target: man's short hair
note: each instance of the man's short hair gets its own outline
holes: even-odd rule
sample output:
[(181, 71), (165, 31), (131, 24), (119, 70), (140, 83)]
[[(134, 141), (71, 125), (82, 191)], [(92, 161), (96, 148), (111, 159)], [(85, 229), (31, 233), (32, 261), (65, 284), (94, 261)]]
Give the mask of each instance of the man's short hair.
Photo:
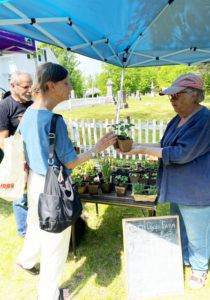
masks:
[(32, 76), (28, 73), (24, 71), (20, 70), (21, 71), (16, 71), (11, 74), (11, 76), (10, 83), (14, 83), (12, 84), (17, 85), (19, 82), (19, 76), (23, 74), (26, 74), (30, 76), (30, 77)]

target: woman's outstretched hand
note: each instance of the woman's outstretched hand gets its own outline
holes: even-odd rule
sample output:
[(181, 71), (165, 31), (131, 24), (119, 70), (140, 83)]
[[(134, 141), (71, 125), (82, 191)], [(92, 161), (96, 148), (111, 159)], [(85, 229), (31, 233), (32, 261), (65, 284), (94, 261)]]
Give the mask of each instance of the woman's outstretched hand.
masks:
[(96, 154), (104, 150), (115, 143), (117, 139), (117, 136), (112, 132), (110, 132), (105, 135), (97, 142), (93, 148), (93, 149)]
[(145, 150), (143, 146), (142, 145), (142, 144), (137, 143), (133, 142), (131, 150), (127, 152), (122, 152), (119, 148), (115, 149), (118, 153), (125, 155), (143, 154), (145, 153)]
[(147, 144), (133, 143), (132, 146), (131, 150), (128, 152), (123, 152), (118, 148), (119, 149), (114, 149), (119, 153), (125, 155), (146, 154), (154, 156), (161, 158), (162, 156), (162, 149), (160, 144), (159, 143), (151, 144)]

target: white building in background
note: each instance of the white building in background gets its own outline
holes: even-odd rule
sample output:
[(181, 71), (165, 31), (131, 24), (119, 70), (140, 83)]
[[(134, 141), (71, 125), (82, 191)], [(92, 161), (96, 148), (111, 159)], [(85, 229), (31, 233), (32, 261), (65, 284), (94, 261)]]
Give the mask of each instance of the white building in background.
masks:
[[(52, 51), (49, 47), (47, 47), (39, 50), (39, 51), (36, 58), (33, 58), (33, 56), (29, 54), (17, 53), (8, 54), (4, 54), (0, 56), (0, 95), (2, 90), (8, 91), (10, 88), (9, 84), (10, 80), (11, 73), (12, 73), (17, 70), (22, 70), (28, 72), (31, 76), (33, 80), (35, 75), (37, 65), (38, 65), (45, 62), (49, 62), (58, 63), (58, 62), (55, 56)], [(38, 49), (40, 43), (36, 42), (36, 49)]]

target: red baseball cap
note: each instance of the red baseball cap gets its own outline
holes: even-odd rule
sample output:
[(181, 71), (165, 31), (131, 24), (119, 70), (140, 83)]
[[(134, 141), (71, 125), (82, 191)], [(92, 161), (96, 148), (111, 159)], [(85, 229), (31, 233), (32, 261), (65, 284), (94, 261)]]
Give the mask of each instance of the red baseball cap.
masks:
[(170, 87), (159, 93), (159, 95), (172, 95), (180, 92), (187, 88), (194, 88), (202, 90), (203, 84), (203, 82), (201, 78), (196, 75), (192, 73), (190, 73), (182, 75), (175, 80)]

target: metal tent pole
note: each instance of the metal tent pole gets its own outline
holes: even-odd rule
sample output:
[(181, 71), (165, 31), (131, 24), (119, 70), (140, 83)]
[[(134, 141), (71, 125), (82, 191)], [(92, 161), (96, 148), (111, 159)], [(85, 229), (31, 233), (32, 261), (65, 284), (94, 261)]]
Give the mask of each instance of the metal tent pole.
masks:
[(124, 76), (125, 69), (123, 66), (122, 70), (121, 79), (120, 91), (120, 95), (117, 103), (116, 116), (116, 123), (120, 122), (119, 121), (120, 115), (120, 109), (122, 97), (123, 92), (123, 88)]

